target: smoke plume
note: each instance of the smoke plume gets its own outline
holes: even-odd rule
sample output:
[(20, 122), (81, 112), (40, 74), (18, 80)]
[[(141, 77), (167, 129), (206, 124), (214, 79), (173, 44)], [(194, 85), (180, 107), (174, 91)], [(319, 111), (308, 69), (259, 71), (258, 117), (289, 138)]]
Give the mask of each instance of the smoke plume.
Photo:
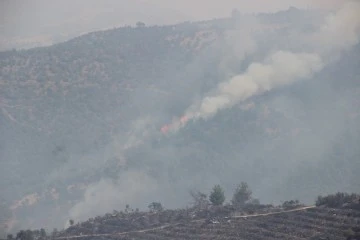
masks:
[[(178, 130), (192, 120), (211, 118), (219, 111), (245, 101), (254, 96), (303, 80), (311, 78), (328, 64), (333, 56), (337, 56), (343, 51), (356, 44), (359, 40), (359, 31), (360, 19), (357, 15), (360, 10), (360, 3), (349, 2), (341, 9), (328, 17), (318, 31), (306, 37), (307, 49), (301, 51), (279, 50), (271, 50), (262, 60), (249, 64), (244, 72), (234, 76), (227, 81), (220, 84), (200, 101), (195, 103), (188, 108), (183, 116), (162, 127), (161, 132), (166, 133)], [(160, 183), (143, 171), (131, 171), (126, 174), (120, 176), (114, 181), (107, 179), (103, 179), (99, 182), (90, 186), (85, 192), (84, 199), (73, 207), (70, 211), (71, 218), (79, 220), (111, 210), (117, 206), (121, 206), (130, 202), (141, 206), (141, 199), (145, 196), (157, 195)], [(123, 152), (142, 143), (153, 135), (152, 129), (148, 129), (151, 121), (145, 120), (135, 124), (129, 134), (126, 141), (120, 141), (116, 145), (119, 151), (118, 158), (122, 158)], [(247, 28), (246, 34), (241, 35), (245, 44), (233, 42), (230, 32), (229, 44), (235, 44), (235, 51), (239, 61), (243, 60), (247, 55), (256, 53), (258, 47), (253, 36), (251, 29)], [(227, 70), (225, 65), (232, 60), (225, 58), (220, 64), (220, 68)], [(97, 208), (104, 202), (108, 203), (101, 208)], [(338, 38), (340, 32), (342, 34), (341, 39)]]
[(227, 82), (219, 85), (217, 92), (214, 96), (209, 96), (203, 99), (203, 100), (194, 112), (191, 110), (186, 114), (192, 118), (206, 118), (214, 115), (219, 110), (243, 101), (253, 96), (270, 90), (277, 87), (289, 84), (299, 79), (308, 78), (314, 73), (322, 69), (323, 63), (320, 56), (316, 54), (298, 53), (299, 54), (283, 51), (278, 51), (270, 56), (264, 63), (252, 63), (244, 74), (238, 75), (234, 77)]
[(359, 42), (360, 20), (360, 2), (347, 2), (344, 6), (335, 13), (328, 16), (318, 32), (314, 33), (308, 38), (313, 50), (312, 52), (304, 52), (276, 51), (265, 58), (263, 62), (259, 62), (251, 63), (244, 73), (232, 77), (229, 81), (219, 84), (214, 94), (210, 94), (203, 99), (200, 103), (195, 103), (185, 112), (185, 116), (189, 119), (207, 118), (212, 116), (222, 109), (231, 107), (236, 104), (244, 101), (254, 96), (304, 79), (308, 79), (321, 70), (329, 61), (333, 57), (337, 57), (341, 52), (350, 48)]
[(145, 173), (141, 171), (128, 171), (119, 176), (117, 180), (103, 179), (89, 186), (84, 193), (84, 199), (72, 207), (69, 212), (70, 218), (77, 221), (86, 219), (93, 216), (107, 212), (110, 212), (114, 209), (120, 206), (131, 203), (137, 206), (141, 205), (142, 199), (146, 196), (148, 196), (157, 189), (157, 183)]

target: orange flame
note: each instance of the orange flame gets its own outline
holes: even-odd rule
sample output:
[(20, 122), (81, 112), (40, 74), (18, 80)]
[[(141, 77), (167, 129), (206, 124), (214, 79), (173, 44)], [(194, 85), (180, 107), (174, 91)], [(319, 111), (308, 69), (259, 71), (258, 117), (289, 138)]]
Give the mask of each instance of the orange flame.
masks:
[(163, 125), (165, 126), (161, 127), (161, 131), (164, 135), (165, 134), (169, 131), (170, 126), (168, 125)]
[(161, 127), (160, 131), (164, 134), (166, 134), (173, 128), (177, 129), (178, 127), (179, 129), (179, 126), (183, 125), (187, 124), (185, 123), (190, 119), (185, 115), (183, 116), (182, 117), (175, 120), (172, 123), (168, 124), (167, 124)]
[(180, 120), (181, 124), (185, 124), (188, 120), (188, 117), (185, 115), (181, 117)]

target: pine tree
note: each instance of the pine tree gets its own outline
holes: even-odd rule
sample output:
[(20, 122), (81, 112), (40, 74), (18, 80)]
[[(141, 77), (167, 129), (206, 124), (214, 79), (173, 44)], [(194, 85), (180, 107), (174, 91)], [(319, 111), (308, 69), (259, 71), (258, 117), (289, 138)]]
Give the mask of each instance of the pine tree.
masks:
[(223, 204), (225, 200), (225, 197), (224, 192), (220, 185), (215, 185), (213, 188), (213, 190), (210, 195), (209, 198), (210, 202), (214, 205), (218, 206)]
[(241, 182), (241, 184), (237, 186), (237, 187), (233, 196), (232, 200), (232, 204), (237, 207), (241, 207), (245, 205), (245, 203), (251, 199), (252, 192), (248, 186), (249, 185), (245, 182)]

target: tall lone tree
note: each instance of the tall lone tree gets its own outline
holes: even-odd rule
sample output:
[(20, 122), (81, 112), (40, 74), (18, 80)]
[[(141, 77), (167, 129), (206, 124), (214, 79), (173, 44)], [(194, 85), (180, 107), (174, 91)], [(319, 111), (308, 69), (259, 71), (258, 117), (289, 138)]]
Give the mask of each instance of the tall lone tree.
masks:
[(209, 197), (210, 202), (214, 205), (217, 206), (224, 204), (225, 198), (224, 192), (220, 185), (215, 185)]
[(237, 207), (241, 207), (245, 205), (245, 203), (251, 199), (252, 192), (246, 182), (241, 182), (240, 185), (238, 185), (234, 193), (232, 200), (232, 204)]
[(138, 28), (145, 27), (146, 26), (144, 22), (138, 21), (136, 24), (136, 25)]
[(152, 203), (148, 205), (148, 209), (149, 208), (151, 212), (161, 212), (163, 209), (162, 204), (159, 202), (152, 202)]

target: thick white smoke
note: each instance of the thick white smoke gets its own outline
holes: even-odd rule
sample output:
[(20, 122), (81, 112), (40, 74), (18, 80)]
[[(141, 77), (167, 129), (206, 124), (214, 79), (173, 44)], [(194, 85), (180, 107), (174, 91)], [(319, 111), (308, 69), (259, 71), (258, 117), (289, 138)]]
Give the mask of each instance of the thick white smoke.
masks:
[(323, 55), (329, 56), (338, 54), (345, 50), (347, 50), (358, 43), (360, 38), (359, 36), (360, 30), (360, 1), (348, 1), (343, 7), (333, 14), (328, 15), (325, 20), (325, 22), (320, 29), (320, 31), (314, 34), (311, 40), (312, 44), (316, 46), (318, 51)]
[(77, 221), (86, 220), (87, 218), (108, 212), (121, 208), (130, 203), (136, 206), (141, 206), (142, 200), (145, 196), (148, 197), (154, 192), (156, 192), (158, 184), (143, 171), (128, 171), (121, 174), (117, 180), (104, 179), (87, 187), (85, 192), (83, 201), (79, 202), (71, 208), (69, 213), (70, 219)]
[(270, 56), (264, 63), (252, 63), (244, 74), (238, 75), (234, 77), (227, 82), (219, 85), (217, 92), (212, 96), (206, 97), (197, 108), (195, 112), (190, 111), (186, 114), (192, 118), (205, 118), (214, 115), (217, 111), (226, 107), (230, 107), (238, 102), (243, 101), (253, 96), (283, 85), (289, 84), (299, 79), (308, 78), (315, 72), (319, 71), (323, 66), (322, 60), (317, 54), (299, 53), (298, 54), (282, 51), (278, 51)]
[(185, 116), (190, 119), (207, 118), (212, 116), (222, 109), (230, 107), (251, 97), (294, 82), (299, 80), (311, 78), (313, 74), (320, 71), (327, 63), (331, 61), (331, 57), (337, 57), (341, 52), (350, 48), (359, 42), (360, 22), (360, 2), (347, 2), (344, 6), (335, 13), (328, 16), (320, 30), (309, 37), (310, 44), (314, 50), (308, 53), (304, 52), (299, 53), (284, 51), (278, 51), (269, 55), (262, 63), (251, 63), (244, 73), (233, 77), (228, 81), (219, 85), (214, 94), (209, 95), (200, 102), (193, 105), (185, 112)]

